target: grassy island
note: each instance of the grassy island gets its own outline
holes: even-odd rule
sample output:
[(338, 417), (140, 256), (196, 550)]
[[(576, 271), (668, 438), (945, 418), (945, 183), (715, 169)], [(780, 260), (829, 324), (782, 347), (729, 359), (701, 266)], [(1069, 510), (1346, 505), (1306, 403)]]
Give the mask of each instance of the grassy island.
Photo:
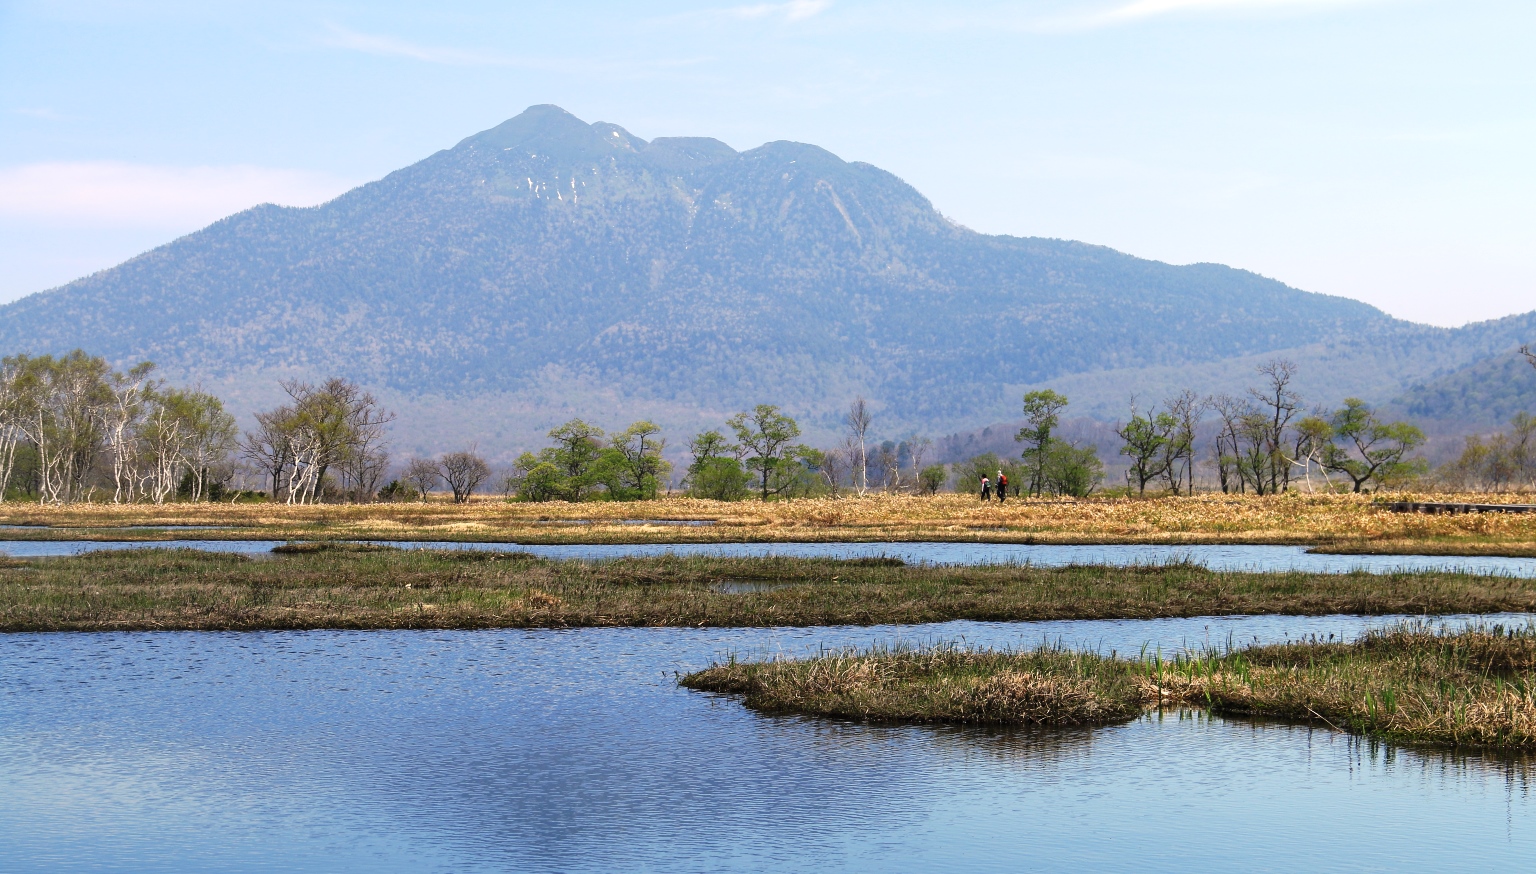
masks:
[(746, 706), (767, 713), (815, 715), (874, 721), (1011, 725), (1101, 725), (1127, 721), (1153, 707), (1171, 706), (1205, 707), (1218, 714), (1259, 716), (1309, 722), (1405, 745), (1523, 750), (1536, 748), (1536, 629), (1477, 628), (1442, 634), (1424, 627), (1406, 626), (1367, 634), (1354, 643), (1294, 643), (1172, 659), (1107, 657), (1046, 647), (1031, 652), (975, 651), (954, 647), (834, 653), (804, 660), (720, 664), (680, 679), (689, 688), (742, 695)]
[(1217, 572), (1189, 563), (1135, 567), (909, 566), (896, 559), (719, 558), (666, 556), (593, 562), (547, 560), (524, 553), (416, 550), (326, 543), (281, 547), (279, 554), (255, 557), (184, 550), (140, 549), (0, 563), (0, 631), (98, 630), (651, 626), (748, 626), (923, 623), (962, 619), (985, 621), (1161, 617), (1231, 614), (1376, 614), (1477, 613), (1536, 610), (1536, 580), (1455, 573), (1339, 574)]

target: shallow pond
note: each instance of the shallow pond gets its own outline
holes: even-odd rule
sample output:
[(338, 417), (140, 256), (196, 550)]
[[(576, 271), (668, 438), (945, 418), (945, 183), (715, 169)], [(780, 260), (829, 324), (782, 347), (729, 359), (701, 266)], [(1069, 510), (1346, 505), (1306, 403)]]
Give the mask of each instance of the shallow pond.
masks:
[[(898, 557), (912, 564), (973, 565), (1016, 563), (1050, 567), (1074, 564), (1143, 565), (1189, 560), (1215, 570), (1337, 573), (1364, 570), (1381, 573), (1404, 570), (1457, 570), (1536, 578), (1536, 558), (1444, 556), (1314, 555), (1299, 546), (1227, 545), (1040, 545), (924, 542), (910, 543), (734, 543), (536, 545), (496, 543), (386, 541), (379, 545), (413, 548), (521, 551), (552, 558), (604, 559), (671, 554), (745, 557), (766, 556), (851, 558), (858, 557)], [(56, 540), (52, 541), (0, 541), (0, 551), (19, 558), (68, 555), (81, 552), (116, 549), (181, 547), (251, 554), (268, 553), (281, 541), (180, 540), (145, 542)]]
[(1106, 729), (1027, 733), (876, 725), (753, 715), (733, 699), (680, 690), (673, 677), (732, 652), (748, 656), (899, 639), (1027, 646), (1048, 638), (1120, 652), (1220, 642), (1353, 634), (1389, 620), (1334, 616), (994, 624), (961, 622), (900, 628), (738, 629), (594, 629), (566, 631), (17, 634), (0, 636), (0, 871), (228, 871), (1170, 871), (1211, 866), (1249, 870), (1522, 870), (1536, 854), (1535, 767), (1520, 762), (1407, 752), (1320, 729), (1169, 713)]

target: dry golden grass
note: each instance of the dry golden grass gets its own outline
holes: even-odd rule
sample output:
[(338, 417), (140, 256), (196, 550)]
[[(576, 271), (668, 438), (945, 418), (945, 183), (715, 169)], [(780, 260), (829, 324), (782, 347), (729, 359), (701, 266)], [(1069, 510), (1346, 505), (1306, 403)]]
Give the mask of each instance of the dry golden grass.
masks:
[[(977, 541), (1054, 543), (1243, 543), (1312, 545), (1340, 551), (1441, 552), (1536, 555), (1536, 514), (1429, 515), (1394, 513), (1367, 496), (1289, 494), (1268, 497), (1209, 495), (1144, 499), (1022, 500), (984, 504), (970, 495), (902, 496), (727, 503), (681, 497), (633, 503), (525, 504), (485, 498), (462, 506), (444, 502), (294, 507), (264, 504), (85, 505), (51, 506), (12, 503), (0, 505), (0, 524), (51, 526), (56, 529), (148, 525), (228, 525), (228, 530), (196, 532), (198, 538), (275, 539), (301, 538), (512, 541), (526, 543), (577, 543), (792, 541)], [(161, 539), (191, 535), (168, 532), (95, 531), (84, 535), (117, 539)], [(81, 531), (11, 529), (5, 535), (12, 538), (80, 536)], [(1502, 496), (1437, 494), (1436, 500), (1491, 503)], [(695, 520), (712, 522), (705, 526), (626, 524), (638, 520)]]

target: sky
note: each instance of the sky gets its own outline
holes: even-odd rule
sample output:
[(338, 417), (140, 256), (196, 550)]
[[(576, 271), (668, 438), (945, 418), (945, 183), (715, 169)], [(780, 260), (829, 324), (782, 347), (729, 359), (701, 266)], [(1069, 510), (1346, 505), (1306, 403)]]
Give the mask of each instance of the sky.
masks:
[(556, 103), (585, 120), (617, 123), (639, 136), (714, 136), (741, 150), (779, 139), (813, 143), (902, 176), (952, 219), (984, 233), (1077, 239), (1172, 263), (1218, 262), (1255, 271), (1303, 289), (1364, 300), (1404, 319), (1450, 326), (1536, 309), (1536, 4), (1526, 0), (1033, 0), (938, 3), (823, 0), (508, 3), (440, 2), (15, 2), (0, 0), (0, 301), (12, 300), (105, 268), (261, 201), (309, 206), (418, 160), (538, 103)]

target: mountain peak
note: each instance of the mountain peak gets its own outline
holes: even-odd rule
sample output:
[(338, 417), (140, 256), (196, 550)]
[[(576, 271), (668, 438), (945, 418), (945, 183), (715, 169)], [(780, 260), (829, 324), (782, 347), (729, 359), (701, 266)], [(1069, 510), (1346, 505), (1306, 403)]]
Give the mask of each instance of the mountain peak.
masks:
[[(1363, 304), (1306, 294), (1251, 274), (1218, 267), (1172, 267), (1081, 244), (984, 236), (947, 226), (921, 194), (891, 174), (805, 143), (775, 141), (743, 153), (707, 137), (642, 139), (611, 123), (590, 124), (554, 105), (539, 105), (379, 181), (314, 209), (257, 209), (223, 221), (110, 270), (0, 309), (0, 348), (29, 354), (85, 348), (119, 363), (151, 359), (176, 378), (216, 387), (238, 412), (271, 402), (280, 378), (345, 376), (365, 383), (419, 428), (448, 440), (529, 441), (570, 415), (601, 417), (605, 425), (647, 416), (680, 433), (719, 420), (717, 413), (770, 401), (820, 423), (835, 423), (848, 397), (861, 393), (882, 403), (889, 429), (977, 427), (1015, 415), (1019, 389), (1072, 375), (1114, 373), (1100, 394), (1118, 404), (1126, 373), (1200, 365), (1234, 374), (1223, 362), (1370, 334), (1391, 345), (1395, 323)], [(1351, 374), (1351, 393), (1379, 398), (1433, 369), (1460, 366), (1476, 357), (1453, 350), (1394, 363), (1375, 384)], [(1472, 346), (1445, 334), (1446, 349)]]
[(590, 125), (562, 108), (551, 104), (542, 104), (529, 107), (521, 113), (497, 126), (462, 140), (456, 148), (483, 147), (501, 149), (525, 149), (533, 153), (548, 153), (571, 158), (594, 158), (615, 150), (635, 151), (645, 147), (645, 141), (630, 134), (619, 126), (601, 122)]

